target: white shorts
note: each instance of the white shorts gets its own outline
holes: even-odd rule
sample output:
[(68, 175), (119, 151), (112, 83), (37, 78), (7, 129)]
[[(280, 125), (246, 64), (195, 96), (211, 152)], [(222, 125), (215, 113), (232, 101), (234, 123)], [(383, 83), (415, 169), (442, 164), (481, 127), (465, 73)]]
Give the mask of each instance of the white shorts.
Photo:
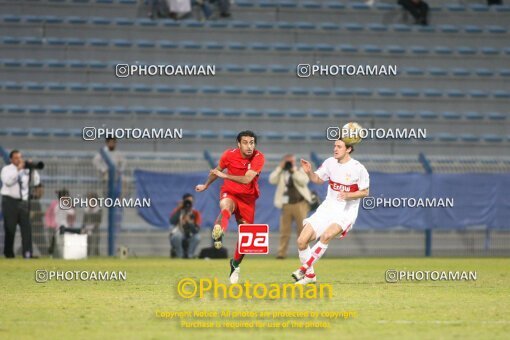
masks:
[(314, 214), (303, 220), (303, 225), (309, 223), (312, 227), (316, 234), (317, 240), (322, 235), (331, 224), (335, 223), (341, 226), (343, 230), (339, 237), (340, 239), (345, 237), (346, 235), (352, 228), (356, 219), (358, 207), (346, 209), (339, 208), (338, 204), (332, 203), (325, 200), (318, 208)]

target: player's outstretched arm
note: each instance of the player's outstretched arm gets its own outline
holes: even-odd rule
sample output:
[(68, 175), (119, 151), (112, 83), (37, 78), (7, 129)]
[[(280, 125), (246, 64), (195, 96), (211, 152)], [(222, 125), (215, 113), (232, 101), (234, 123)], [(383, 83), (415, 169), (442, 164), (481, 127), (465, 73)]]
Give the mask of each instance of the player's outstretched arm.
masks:
[(312, 171), (312, 166), (310, 162), (306, 160), (302, 159), (301, 160), (301, 165), (303, 169), (307, 175), (311, 182), (318, 184), (323, 184), (324, 182), (317, 174)]
[(251, 182), (258, 174), (259, 173), (253, 170), (248, 170), (245, 174), (244, 176), (236, 176), (224, 173), (219, 170), (215, 169), (210, 172), (213, 173), (218, 177), (226, 179), (242, 184), (247, 184)]
[(216, 175), (216, 171), (221, 172), (223, 169), (219, 166), (218, 165), (215, 169), (211, 170), (207, 179), (205, 183), (204, 184), (200, 184), (195, 187), (195, 191), (200, 192), (207, 190), (207, 189), (219, 176)]

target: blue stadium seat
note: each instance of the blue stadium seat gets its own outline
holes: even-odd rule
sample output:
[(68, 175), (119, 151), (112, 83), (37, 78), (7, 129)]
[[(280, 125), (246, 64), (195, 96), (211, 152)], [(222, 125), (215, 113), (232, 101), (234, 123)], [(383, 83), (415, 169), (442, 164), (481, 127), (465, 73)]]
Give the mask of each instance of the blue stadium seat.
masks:
[(248, 109), (244, 111), (245, 116), (248, 117), (261, 117), (263, 116), (263, 112), (259, 111), (261, 110), (253, 109)]
[(424, 92), (425, 97), (441, 97), (443, 96), (443, 92), (439, 90), (435, 89), (426, 89), (422, 92)]
[(271, 131), (263, 131), (261, 134), (262, 137), (268, 140), (280, 140), (284, 139), (284, 137), (283, 133), (279, 132)]
[(167, 107), (157, 107), (153, 109), (157, 115), (174, 115), (175, 113), (176, 112), (172, 109)]
[(42, 39), (38, 37), (27, 37), (25, 40), (25, 44), (28, 45), (42, 45)]
[[(116, 83), (110, 85), (109, 90), (111, 90), (113, 92), (129, 92), (130, 90), (130, 88), (128, 84)], [(103, 86), (99, 84), (98, 85), (98, 91), (102, 91), (102, 90), (106, 91), (107, 86)]]
[(199, 138), (208, 139), (216, 139), (220, 137), (219, 133), (209, 130), (200, 130), (196, 133), (201, 137)]
[(108, 115), (110, 114), (110, 110), (108, 107), (98, 106), (93, 106), (91, 107), (91, 111), (93, 114), (100, 115)]
[(236, 109), (223, 109), (222, 112), (223, 116), (231, 118), (239, 119), (242, 115), (242, 113), (240, 110)]
[(46, 112), (46, 108), (38, 105), (30, 105), (26, 108), (29, 113), (40, 114), (45, 114)]
[(209, 50), (220, 50), (224, 49), (224, 45), (217, 42), (206, 42), (205, 47)]
[(219, 116), (219, 112), (218, 110), (206, 108), (203, 108), (198, 110), (201, 115), (207, 117), (215, 117)]
[(88, 88), (87, 84), (79, 83), (69, 83), (68, 86), (69, 90), (75, 92), (80, 91), (87, 91), (88, 89)]
[(51, 114), (66, 114), (68, 113), (68, 109), (65, 107), (64, 107), (57, 105), (50, 105), (52, 106), (48, 106), (48, 112)]
[(393, 54), (404, 54), (406, 53), (406, 49), (404, 47), (396, 45), (391, 45), (386, 47), (387, 52)]
[(481, 120), (483, 119), (483, 115), (477, 112), (466, 112), (464, 115), (466, 119), (471, 120)]
[(489, 96), (487, 92), (479, 90), (471, 90), (467, 93), (473, 98), (488, 98), (488, 96)]
[(331, 114), (333, 118), (345, 118), (350, 116), (350, 113), (343, 111), (333, 111)]
[(104, 39), (92, 38), (90, 39), (88, 39), (87, 42), (90, 46), (100, 46), (102, 47), (107, 46), (109, 45), (109, 41)]
[(428, 111), (421, 111), (418, 113), (421, 118), (426, 119), (436, 119), (438, 118), (438, 114), (434, 112)]
[(285, 112), (278, 110), (274, 109), (270, 109), (266, 111), (268, 117), (275, 118), (281, 118), (285, 117)]
[(242, 94), (243, 90), (241, 88), (237, 87), (229, 86), (225, 86), (227, 87), (223, 87), (222, 92), (226, 94)]
[(393, 113), (382, 110), (374, 110), (372, 114), (374, 118), (378, 118), (380, 119), (387, 118), (391, 118)]
[[(324, 119), (329, 118), (329, 114), (328, 112), (320, 111), (313, 110), (308, 112), (312, 119)], [(302, 112), (297, 112), (298, 116), (300, 115), (298, 114), (305, 114), (306, 117), (306, 113)], [(293, 116), (295, 116), (294, 114)]]
[(494, 98), (506, 99), (510, 98), (510, 92), (502, 90), (497, 90), (492, 93)]
[(451, 70), (452, 75), (455, 76), (468, 76), (470, 75), (470, 71), (468, 69), (462, 68), (455, 68)]
[(506, 115), (502, 113), (496, 112), (489, 112), (487, 117), (491, 120), (504, 120), (506, 119)]
[(382, 50), (379, 46), (367, 44), (368, 45), (363, 45), (361, 46), (362, 50), (366, 53), (381, 53), (382, 51)]
[(148, 107), (142, 106), (134, 106), (129, 109), (135, 113), (135, 114), (140, 115), (148, 115), (152, 114), (153, 110), (153, 109)]
[(264, 89), (259, 87), (255, 87), (251, 86), (252, 87), (247, 87), (245, 88), (245, 92), (246, 94), (255, 95), (262, 95), (266, 92), (265, 91)]
[(429, 49), (425, 47), (421, 46), (412, 46), (410, 49), (412, 54), (419, 54), (421, 55), (430, 53)]
[(20, 105), (5, 105), (4, 108), (5, 111), (9, 113), (24, 113), (25, 111), (25, 109), (24, 108), (19, 106)]
[(191, 108), (185, 107), (178, 107), (180, 108), (176, 108), (176, 112), (181, 116), (193, 117), (197, 115), (197, 114), (196, 110)]
[(452, 112), (446, 111), (447, 112), (442, 112), (442, 116), (446, 119), (451, 120), (457, 120), (461, 119), (462, 115), (461, 114), (456, 112)]
[(35, 137), (44, 137), (46, 138), (50, 136), (49, 130), (48, 132), (47, 130), (40, 128), (31, 128), (30, 131), (30, 135), (34, 136)]
[(494, 143), (498, 143), (503, 141), (504, 139), (502, 136), (494, 134), (484, 134), (483, 136), (482, 134), (482, 138), (485, 142)]
[(97, 25), (110, 25), (112, 24), (112, 20), (108, 18), (102, 17), (92, 17), (89, 19), (92, 24)]
[(16, 137), (25, 137), (29, 135), (29, 130), (22, 128), (7, 128), (5, 129), (9, 135)]
[(113, 46), (118, 47), (131, 47), (133, 44), (134, 43), (130, 40), (122, 39), (114, 39), (112, 40)]
[(220, 87), (212, 86), (203, 86), (201, 89), (202, 93), (207, 94), (217, 94), (221, 93), (221, 89)]
[(364, 26), (360, 24), (356, 23), (347, 23), (342, 25), (345, 30), (352, 31), (362, 31), (364, 30)]
[(361, 110), (355, 110), (352, 112), (355, 117), (359, 119), (367, 118), (371, 118), (372, 117), (372, 113), (367, 111)]
[(220, 132), (223, 139), (232, 139), (232, 140), (236, 138), (237, 136), (237, 132), (232, 130), (221, 130), (221, 132)]
[(378, 92), (379, 96), (386, 97), (392, 97), (396, 96), (397, 92), (395, 90), (388, 88), (381, 88), (377, 90), (377, 94)]
[(307, 113), (303, 111), (297, 110), (288, 110), (290, 111), (286, 112), (286, 117), (293, 118), (298, 118), (300, 119), (305, 118), (307, 117)]
[(316, 96), (327, 96), (331, 95), (331, 91), (329, 88), (325, 88), (315, 87), (311, 89), (311, 93)]
[(466, 95), (463, 91), (455, 89), (449, 89), (451, 90), (447, 90), (447, 96), (451, 98), (462, 98), (466, 96)]
[(475, 25), (465, 25), (463, 28), (466, 33), (470, 33), (474, 34), (483, 33), (483, 28), (480, 27)]
[(26, 82), (25, 84), (25, 88), (30, 91), (43, 91), (44, 89), (44, 84), (43, 84), (36, 82)]
[(461, 136), (460, 134), (460, 139), (464, 142), (479, 142), (480, 140), (481, 139), (477, 136), (470, 134), (462, 134)]
[(401, 96), (406, 97), (418, 97), (420, 96), (420, 92), (414, 89), (410, 88), (404, 88), (400, 90), (400, 92)]
[(179, 93), (188, 94), (195, 94), (199, 92), (199, 88), (193, 86), (187, 85), (181, 85), (177, 87), (179, 88), (178, 89)]
[(411, 119), (416, 118), (416, 113), (414, 112), (400, 110), (396, 112), (397, 117), (400, 118)]
[(263, 73), (267, 72), (267, 70), (266, 66), (262, 65), (247, 65), (247, 68), (249, 72), (254, 73)]
[[(89, 89), (93, 91), (94, 92), (106, 92), (110, 91), (110, 87), (104, 84), (100, 83), (93, 83), (89, 84)], [(126, 86), (124, 85), (119, 84), (117, 85), (112, 85), (111, 89), (115, 88), (116, 86), (121, 87)], [(129, 88), (126, 89), (129, 90)]]

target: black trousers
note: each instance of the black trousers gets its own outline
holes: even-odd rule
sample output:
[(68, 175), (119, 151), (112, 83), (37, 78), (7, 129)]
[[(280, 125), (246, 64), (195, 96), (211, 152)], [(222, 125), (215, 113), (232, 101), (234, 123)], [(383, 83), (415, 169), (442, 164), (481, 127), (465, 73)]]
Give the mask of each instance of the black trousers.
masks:
[(5, 239), (4, 246), (4, 255), (8, 258), (15, 258), (14, 249), (14, 242), (17, 224), (18, 225), (19, 223), (21, 232), (23, 257), (32, 257), (32, 236), (28, 210), (28, 202), (15, 199), (8, 196), (2, 196), (2, 209), (4, 220)]

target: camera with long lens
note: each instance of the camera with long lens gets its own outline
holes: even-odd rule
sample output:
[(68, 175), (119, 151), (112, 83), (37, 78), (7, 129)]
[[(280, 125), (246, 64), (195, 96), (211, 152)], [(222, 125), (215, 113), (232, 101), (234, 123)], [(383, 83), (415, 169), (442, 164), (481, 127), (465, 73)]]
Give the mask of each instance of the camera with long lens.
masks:
[(41, 161), (37, 162), (31, 161), (26, 161), (24, 167), (26, 169), (38, 170), (42, 170), (44, 168), (45, 164)]
[(186, 210), (191, 210), (193, 204), (192, 201), (188, 200), (184, 200), (183, 205), (183, 209)]
[(293, 166), (291, 161), (286, 161), (284, 165), (284, 168), (283, 169), (287, 171), (290, 171), (291, 170)]

